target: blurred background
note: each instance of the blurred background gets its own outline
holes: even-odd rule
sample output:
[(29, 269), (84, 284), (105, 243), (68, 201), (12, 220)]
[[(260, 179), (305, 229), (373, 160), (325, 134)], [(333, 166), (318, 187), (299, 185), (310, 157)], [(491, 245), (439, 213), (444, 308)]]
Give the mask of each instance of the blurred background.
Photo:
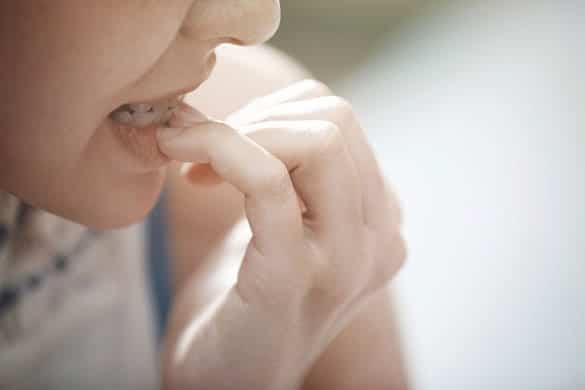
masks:
[(585, 389), (585, 0), (529, 1), (301, 0), (283, 0), (283, 26), (273, 43), (305, 64), (312, 72), (354, 103), (387, 175), (392, 179), (403, 201), (406, 217), (405, 233), (410, 247), (410, 259), (396, 281), (397, 299), (407, 360), (415, 390), (467, 389)]

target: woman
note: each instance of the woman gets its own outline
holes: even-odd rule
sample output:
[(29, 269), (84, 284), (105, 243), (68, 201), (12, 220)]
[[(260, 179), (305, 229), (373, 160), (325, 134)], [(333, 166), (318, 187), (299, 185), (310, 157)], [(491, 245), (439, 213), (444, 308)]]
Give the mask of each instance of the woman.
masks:
[[(301, 79), (304, 71), (269, 49), (228, 49), (219, 51), (215, 75), (201, 88), (216, 63), (215, 48), (221, 44), (251, 45), (263, 42), (274, 33), (280, 20), (277, 0), (222, 0), (122, 1), (26, 0), (0, 3), (2, 76), (1, 87), (2, 141), (0, 145), (0, 181), (2, 214), (0, 388), (156, 388), (158, 379), (143, 277), (142, 220), (154, 206), (166, 182), (175, 298), (161, 353), (163, 386), (170, 389), (404, 388), (404, 380), (385, 287), (404, 259), (396, 202), (389, 196), (369, 146), (348, 103), (336, 97), (321, 83), (305, 81), (255, 101), (222, 122), (207, 118), (201, 111), (221, 118), (252, 99)], [(252, 239), (241, 248), (233, 228), (245, 212)]]

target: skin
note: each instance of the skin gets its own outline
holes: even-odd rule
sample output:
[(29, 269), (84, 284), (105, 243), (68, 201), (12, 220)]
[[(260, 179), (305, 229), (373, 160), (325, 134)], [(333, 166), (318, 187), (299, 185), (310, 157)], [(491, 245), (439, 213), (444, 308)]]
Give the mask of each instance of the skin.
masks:
[(279, 24), (279, 9), (273, 0), (236, 2), (229, 0), (175, 0), (169, 1), (129, 0), (125, 1), (103, 0), (84, 2), (73, 0), (26, 0), (17, 2), (5, 1), (0, 4), (0, 50), (3, 68), (0, 78), (1, 107), (3, 141), (0, 145), (0, 188), (10, 191), (31, 204), (90, 226), (101, 228), (124, 226), (139, 220), (152, 208), (163, 185), (165, 170), (150, 170), (128, 163), (128, 157), (106, 126), (106, 119), (109, 113), (124, 103), (147, 101), (186, 88), (191, 89), (207, 77), (206, 62), (217, 45), (227, 42), (260, 43), (273, 34)]
[[(24, 0), (0, 3), (0, 55), (6, 70), (0, 74), (0, 113), (3, 121), (0, 149), (0, 188), (40, 208), (88, 226), (111, 229), (140, 221), (155, 203), (168, 175), (172, 236), (177, 292), (163, 359), (165, 386), (172, 389), (198, 388), (405, 388), (386, 287), (405, 259), (395, 199), (389, 193), (364, 134), (348, 102), (334, 96), (325, 85), (308, 81), (254, 102), (222, 123), (202, 120), (187, 105), (171, 122), (174, 131), (158, 130), (158, 150), (174, 161), (203, 163), (186, 165), (181, 176), (176, 163), (161, 167), (131, 160), (108, 124), (107, 115), (123, 103), (147, 101), (196, 86), (207, 77), (214, 47), (222, 43), (255, 44), (270, 38), (279, 23), (279, 4), (272, 0), (234, 1), (230, 0), (116, 1)], [(228, 97), (234, 84), (208, 83), (215, 92), (190, 95), (189, 102), (224, 103), (226, 113), (248, 100), (283, 86), (293, 66), (285, 65), (271, 83), (235, 62), (226, 68), (251, 84), (237, 99), (220, 99), (222, 89)], [(251, 240), (237, 246), (224, 241), (230, 229), (244, 213), (249, 221)], [(232, 284), (213, 283), (213, 273), (227, 271), (233, 274)], [(265, 60), (265, 66), (278, 67), (287, 61)], [(359, 350), (364, 343), (375, 347)]]

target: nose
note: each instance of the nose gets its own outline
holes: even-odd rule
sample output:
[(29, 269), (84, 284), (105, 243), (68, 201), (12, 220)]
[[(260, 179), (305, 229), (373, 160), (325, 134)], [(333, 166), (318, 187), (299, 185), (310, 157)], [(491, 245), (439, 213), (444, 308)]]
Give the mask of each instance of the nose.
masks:
[(181, 29), (182, 33), (198, 40), (206, 40), (222, 42), (229, 42), (244, 45), (255, 45), (266, 41), (274, 35), (280, 25), (280, 7), (279, 0), (195, 0), (188, 13)]

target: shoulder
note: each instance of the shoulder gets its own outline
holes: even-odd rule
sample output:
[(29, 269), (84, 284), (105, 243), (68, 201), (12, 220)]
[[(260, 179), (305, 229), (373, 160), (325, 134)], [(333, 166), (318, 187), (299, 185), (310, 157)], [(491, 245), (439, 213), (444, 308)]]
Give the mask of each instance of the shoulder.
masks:
[(218, 59), (216, 67), (210, 79), (197, 90), (187, 97), (187, 101), (202, 111), (213, 117), (222, 118), (241, 107), (251, 99), (268, 94), (292, 83), (310, 77), (308, 71), (290, 57), (278, 50), (269, 46), (241, 47), (228, 45), (217, 48)]

